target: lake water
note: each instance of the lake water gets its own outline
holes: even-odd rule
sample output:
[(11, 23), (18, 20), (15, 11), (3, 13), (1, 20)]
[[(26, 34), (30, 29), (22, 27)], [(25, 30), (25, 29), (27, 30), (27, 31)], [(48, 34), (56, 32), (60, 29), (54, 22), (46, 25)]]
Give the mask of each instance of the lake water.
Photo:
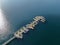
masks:
[(33, 19), (35, 16), (44, 16), (46, 18), (46, 22), (44, 23), (40, 22), (35, 28), (32, 32), (32, 30), (26, 34), (24, 34), (24, 38), (22, 39), (17, 39), (17, 38), (10, 42), (8, 45), (60, 45), (60, 1), (58, 0), (1, 0), (0, 3), (1, 1), (0, 8), (0, 45), (1, 45), (6, 41), (12, 37), (13, 37), (14, 33), (15, 32), (20, 28), (23, 26), (25, 26), (25, 25), (30, 23)]

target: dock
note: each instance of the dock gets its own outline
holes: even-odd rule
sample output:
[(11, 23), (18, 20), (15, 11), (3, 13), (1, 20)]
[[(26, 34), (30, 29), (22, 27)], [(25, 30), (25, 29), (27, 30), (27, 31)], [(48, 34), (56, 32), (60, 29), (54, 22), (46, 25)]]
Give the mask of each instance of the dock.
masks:
[(34, 29), (34, 27), (39, 23), (37, 22), (41, 22), (40, 21), (44, 23), (46, 20), (43, 16), (35, 16), (37, 17), (33, 18), (33, 21), (29, 24), (28, 24), (25, 26), (24, 26), (14, 33), (14, 36), (10, 39), (4, 43), (2, 44), (5, 45), (6, 45), (15, 38), (18, 38), (22, 39), (23, 38), (23, 34), (28, 32), (30, 29)]

